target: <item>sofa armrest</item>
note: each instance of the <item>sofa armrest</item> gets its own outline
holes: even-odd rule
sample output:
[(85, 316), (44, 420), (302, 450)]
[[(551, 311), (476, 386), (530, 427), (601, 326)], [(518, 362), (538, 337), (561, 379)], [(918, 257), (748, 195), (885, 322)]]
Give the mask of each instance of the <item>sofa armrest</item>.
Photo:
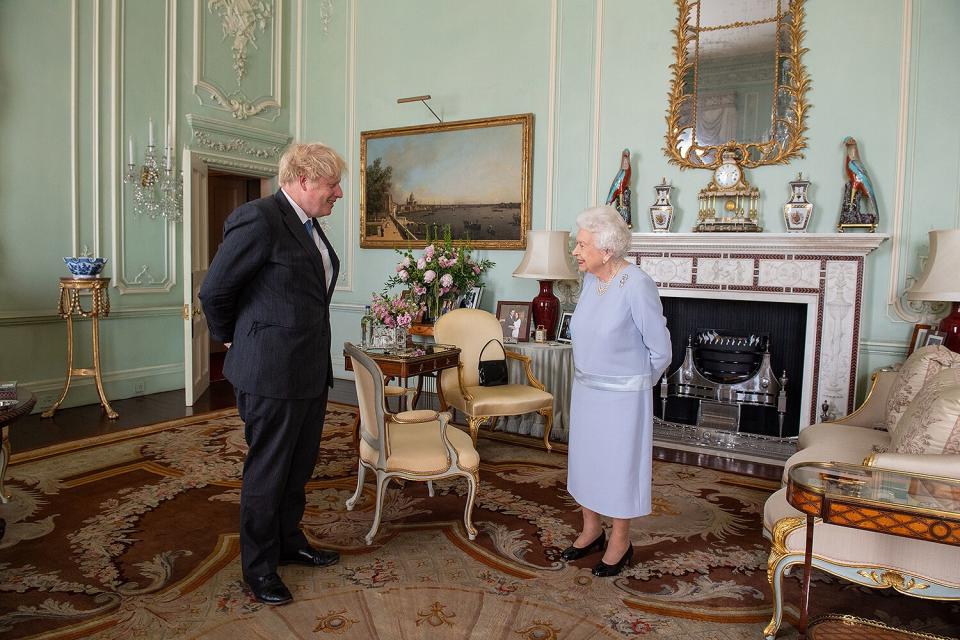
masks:
[(832, 423), (871, 428), (884, 425), (887, 417), (887, 400), (898, 375), (897, 371), (890, 369), (879, 369), (873, 375), (871, 388), (861, 406), (850, 414), (842, 418), (831, 420)]
[(950, 454), (906, 454), (889, 452), (891, 453), (874, 453), (865, 460), (865, 465), (873, 467), (955, 479), (960, 480), (960, 455)]

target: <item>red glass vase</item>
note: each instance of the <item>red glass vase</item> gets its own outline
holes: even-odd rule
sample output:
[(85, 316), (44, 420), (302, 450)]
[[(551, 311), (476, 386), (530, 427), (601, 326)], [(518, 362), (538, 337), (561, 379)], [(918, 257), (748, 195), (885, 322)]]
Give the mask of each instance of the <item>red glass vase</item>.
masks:
[(533, 325), (531, 332), (535, 331), (537, 326), (542, 325), (546, 331), (546, 338), (550, 341), (555, 340), (557, 325), (560, 313), (560, 301), (553, 292), (553, 280), (539, 280), (540, 290), (537, 296), (532, 300), (532, 313)]

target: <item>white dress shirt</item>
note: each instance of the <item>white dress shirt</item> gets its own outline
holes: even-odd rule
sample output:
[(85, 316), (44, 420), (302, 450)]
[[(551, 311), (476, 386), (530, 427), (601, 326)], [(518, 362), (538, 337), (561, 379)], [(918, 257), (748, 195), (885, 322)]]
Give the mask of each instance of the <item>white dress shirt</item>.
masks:
[[(325, 274), (327, 291), (330, 288), (333, 271), (333, 267), (328, 250), (325, 243), (321, 241), (317, 232), (315, 226), (311, 225), (311, 236), (314, 242), (321, 254)], [(304, 225), (310, 219), (299, 205), (281, 188), (281, 190), (293, 208), (300, 220), (301, 224)]]

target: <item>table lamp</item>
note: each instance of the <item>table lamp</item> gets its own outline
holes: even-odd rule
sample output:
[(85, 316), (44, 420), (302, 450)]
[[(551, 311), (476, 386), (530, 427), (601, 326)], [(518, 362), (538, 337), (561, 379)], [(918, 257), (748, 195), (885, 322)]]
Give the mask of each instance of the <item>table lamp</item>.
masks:
[(952, 303), (951, 313), (940, 321), (939, 330), (945, 333), (944, 346), (955, 352), (960, 352), (960, 229), (929, 231), (929, 241), (930, 253), (924, 272), (913, 286), (906, 291), (906, 297), (911, 300), (948, 302)]
[(568, 251), (569, 231), (528, 230), (526, 252), (520, 264), (513, 273), (514, 277), (537, 279), (540, 284), (540, 291), (532, 302), (532, 318), (535, 326), (543, 325), (547, 333), (547, 340), (554, 340), (556, 336), (557, 322), (560, 315), (560, 301), (553, 292), (553, 280), (575, 280), (579, 276), (568, 263)]

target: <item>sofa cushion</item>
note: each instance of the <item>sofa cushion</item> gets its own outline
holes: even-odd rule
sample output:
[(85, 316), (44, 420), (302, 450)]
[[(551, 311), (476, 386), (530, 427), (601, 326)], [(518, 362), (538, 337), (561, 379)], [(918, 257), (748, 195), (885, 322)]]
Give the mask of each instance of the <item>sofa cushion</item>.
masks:
[(842, 462), (859, 465), (878, 447), (889, 447), (891, 436), (886, 431), (864, 427), (827, 423), (820, 423), (801, 429), (800, 442), (801, 449), (784, 463), (783, 482), (787, 482), (787, 473), (792, 466), (802, 462)]
[(900, 420), (892, 437), (890, 448), (898, 453), (919, 454), (953, 454), (960, 453), (960, 369), (953, 368), (941, 371), (928, 380), (910, 404)]
[(953, 367), (960, 367), (960, 354), (957, 354), (942, 346), (928, 346), (917, 350), (903, 363), (887, 401), (887, 411), (886, 428), (890, 433), (894, 433), (900, 420), (910, 404), (927, 382), (941, 371)]

